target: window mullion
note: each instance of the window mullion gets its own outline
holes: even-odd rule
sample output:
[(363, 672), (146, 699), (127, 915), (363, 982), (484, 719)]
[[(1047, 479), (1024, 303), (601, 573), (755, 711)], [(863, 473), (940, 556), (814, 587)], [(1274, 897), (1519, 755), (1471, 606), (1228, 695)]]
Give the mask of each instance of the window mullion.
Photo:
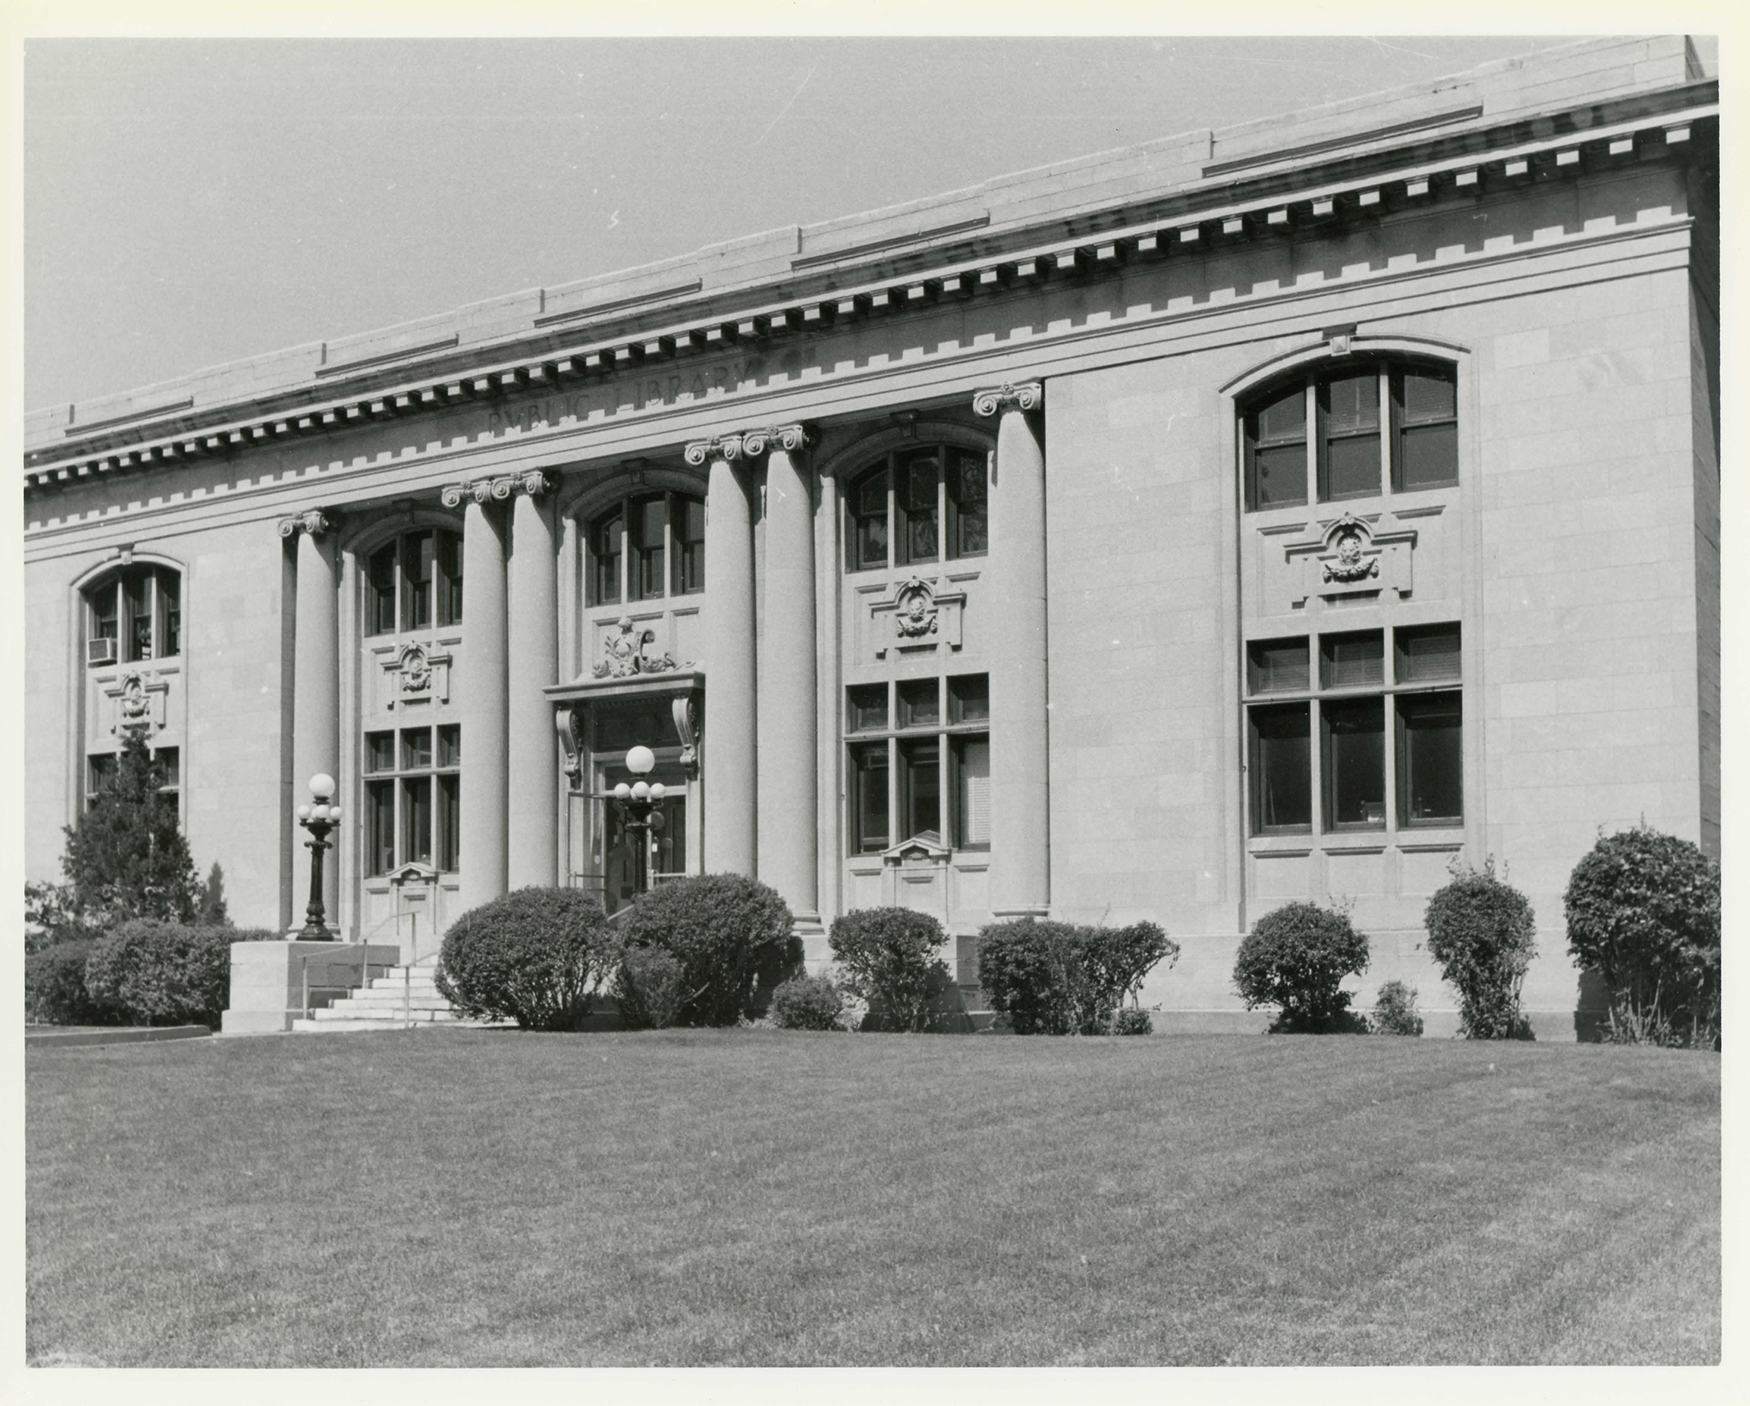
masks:
[(1329, 798), (1326, 793), (1323, 762), (1325, 747), (1325, 740), (1320, 700), (1316, 696), (1309, 699), (1308, 730), (1308, 753), (1310, 774), (1311, 832), (1316, 835), (1324, 835), (1331, 832), (1329, 821)]
[(1391, 393), (1392, 372), (1388, 365), (1382, 365), (1377, 373), (1378, 415), (1380, 446), (1382, 492), (1397, 490), (1393, 476), (1394, 447), (1396, 432), (1393, 414), (1393, 399)]

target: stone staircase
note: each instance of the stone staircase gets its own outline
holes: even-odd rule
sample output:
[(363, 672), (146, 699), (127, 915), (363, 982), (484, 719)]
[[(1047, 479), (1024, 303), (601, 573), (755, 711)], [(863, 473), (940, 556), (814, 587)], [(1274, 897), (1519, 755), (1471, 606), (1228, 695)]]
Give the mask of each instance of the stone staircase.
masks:
[(436, 989), (434, 965), (422, 963), (410, 969), (401, 965), (393, 968), (386, 975), (373, 978), (368, 985), (334, 1001), (331, 1005), (313, 1009), (309, 1018), (297, 1017), (292, 1020), (293, 1032), (323, 1033), (400, 1029), (410, 1022), (414, 1028), (477, 1027), (490, 1023), (464, 1019)]

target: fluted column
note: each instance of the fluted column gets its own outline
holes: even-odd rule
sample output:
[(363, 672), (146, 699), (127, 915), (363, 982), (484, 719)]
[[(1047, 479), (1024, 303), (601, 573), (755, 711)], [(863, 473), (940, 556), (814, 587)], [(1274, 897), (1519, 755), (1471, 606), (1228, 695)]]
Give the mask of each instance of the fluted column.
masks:
[(1043, 386), (1037, 382), (976, 392), (973, 405), (979, 416), (998, 416), (997, 450), (989, 500), (991, 636), (990, 669), (991, 747), (991, 906), (997, 915), (1045, 912), (1049, 904), (1048, 678), (1047, 662), (1045, 466), (1041, 427), (1032, 412), (1042, 406)]
[(703, 612), (706, 684), (702, 766), (703, 774), (702, 861), (704, 872), (725, 872), (756, 876), (756, 633), (751, 509), (748, 483), (735, 464), (743, 456), (740, 436), (690, 443), (684, 452), (687, 463), (697, 466), (709, 463), (706, 505), (706, 593)]
[(743, 449), (751, 458), (769, 447), (766, 477), (764, 610), (757, 671), (758, 869), (759, 879), (777, 889), (799, 919), (818, 919), (815, 536), (812, 485), (800, 454), (809, 440), (803, 426), (793, 425), (743, 436)]
[[(339, 776), (339, 622), (338, 557), (332, 524), (321, 510), (311, 510), (279, 522), (281, 538), (296, 537), (296, 585), (294, 629), (292, 787), (293, 805), (309, 802), (309, 779), (317, 773)], [(294, 832), (292, 873), (295, 914), (301, 911), (309, 891), (311, 857), (301, 830)], [(329, 927), (335, 927), (338, 916), (338, 852), (331, 851), (324, 865), (323, 900)], [(336, 797), (347, 814), (344, 797)]]
[(552, 703), (541, 690), (557, 682), (558, 659), (556, 562), (551, 506), (542, 500), (553, 481), (538, 470), (511, 479), (513, 501), (508, 590), (508, 852), (507, 865), (508, 887), (551, 886), (556, 882), (558, 831), (558, 765)]
[(444, 488), (441, 500), (449, 507), (465, 502), (463, 544), (464, 632), (454, 674), (460, 724), (460, 910), (466, 911), (507, 892), (507, 616), (504, 542), (491, 480)]

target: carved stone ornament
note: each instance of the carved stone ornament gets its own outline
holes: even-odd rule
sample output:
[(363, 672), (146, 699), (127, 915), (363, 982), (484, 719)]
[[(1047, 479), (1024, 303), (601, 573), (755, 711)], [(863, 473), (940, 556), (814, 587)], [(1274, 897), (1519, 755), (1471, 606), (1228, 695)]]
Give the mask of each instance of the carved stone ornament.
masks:
[(154, 670), (131, 667), (124, 670), (105, 692), (114, 702), (114, 712), (111, 732), (118, 736), (133, 732), (148, 732), (155, 727), (161, 729), (165, 724), (165, 702), (168, 692), (168, 682)]
[(404, 647), (399, 658), (399, 671), (402, 691), (407, 694), (425, 693), (431, 686), (432, 670), (428, 654), (423, 645), (413, 643)]
[(1006, 383), (999, 387), (978, 390), (974, 392), (973, 405), (975, 413), (982, 417), (989, 417), (997, 414), (1000, 409), (1033, 410), (1042, 403), (1043, 387), (1041, 382), (1027, 382), (1016, 385)]
[(919, 578), (913, 577), (896, 590), (894, 615), (896, 634), (902, 639), (915, 639), (938, 632), (938, 613), (932, 588)]
[(690, 775), (695, 775), (698, 767), (698, 752), (699, 722), (696, 703), (692, 696), (688, 695), (671, 699), (671, 715), (682, 744), (679, 763)]
[(1325, 533), (1326, 553), (1320, 557), (1325, 582), (1351, 583), (1379, 577), (1379, 554), (1372, 549), (1372, 530), (1368, 524), (1350, 515), (1345, 515)]
[(689, 442), (684, 448), (683, 456), (686, 463), (695, 467), (703, 466), (709, 460), (719, 458), (732, 463), (742, 458), (742, 437), (737, 433), (705, 440)]
[(721, 458), (727, 462), (758, 458), (774, 447), (792, 454), (813, 442), (814, 437), (808, 426), (799, 423), (749, 430), (689, 443), (684, 447), (683, 456), (687, 464), (698, 468), (714, 458)]
[(667, 654), (651, 657), (644, 654), (644, 647), (655, 641), (654, 630), (636, 628), (630, 616), (621, 616), (617, 623), (618, 634), (608, 636), (604, 641), (604, 658), (593, 666), (592, 675), (597, 678), (626, 678), (644, 674), (653, 674), (671, 671), (678, 667), (676, 661)]
[(316, 536), (331, 529), (332, 522), (321, 509), (312, 509), (280, 520), (278, 524), (279, 535), (284, 539), (291, 539), (300, 529), (309, 535)]

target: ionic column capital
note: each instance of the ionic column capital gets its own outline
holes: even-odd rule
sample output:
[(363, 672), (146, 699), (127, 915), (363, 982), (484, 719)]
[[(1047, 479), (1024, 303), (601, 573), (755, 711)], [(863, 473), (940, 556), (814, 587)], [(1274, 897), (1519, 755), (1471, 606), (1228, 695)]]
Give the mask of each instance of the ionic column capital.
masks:
[(558, 477), (537, 469), (522, 472), (511, 477), (512, 491), (533, 498), (537, 498), (558, 486)]
[(321, 509), (311, 509), (304, 512), (280, 519), (278, 523), (278, 533), (282, 539), (290, 539), (300, 530), (313, 537), (332, 530), (334, 524), (333, 519)]
[(774, 448), (793, 453), (814, 442), (817, 438), (809, 426), (801, 422), (736, 432), (689, 443), (684, 448), (684, 460), (693, 467), (702, 466), (710, 460), (719, 458), (732, 463), (742, 459), (757, 459)]
[(743, 440), (739, 432), (687, 443), (684, 449), (684, 460), (689, 465), (699, 467), (711, 460), (720, 459), (732, 463), (740, 459), (743, 453)]
[(982, 417), (990, 417), (1007, 408), (1026, 412), (1042, 405), (1043, 387), (1041, 382), (1034, 381), (1017, 384), (1006, 383), (999, 387), (976, 390), (973, 397), (974, 412)]

